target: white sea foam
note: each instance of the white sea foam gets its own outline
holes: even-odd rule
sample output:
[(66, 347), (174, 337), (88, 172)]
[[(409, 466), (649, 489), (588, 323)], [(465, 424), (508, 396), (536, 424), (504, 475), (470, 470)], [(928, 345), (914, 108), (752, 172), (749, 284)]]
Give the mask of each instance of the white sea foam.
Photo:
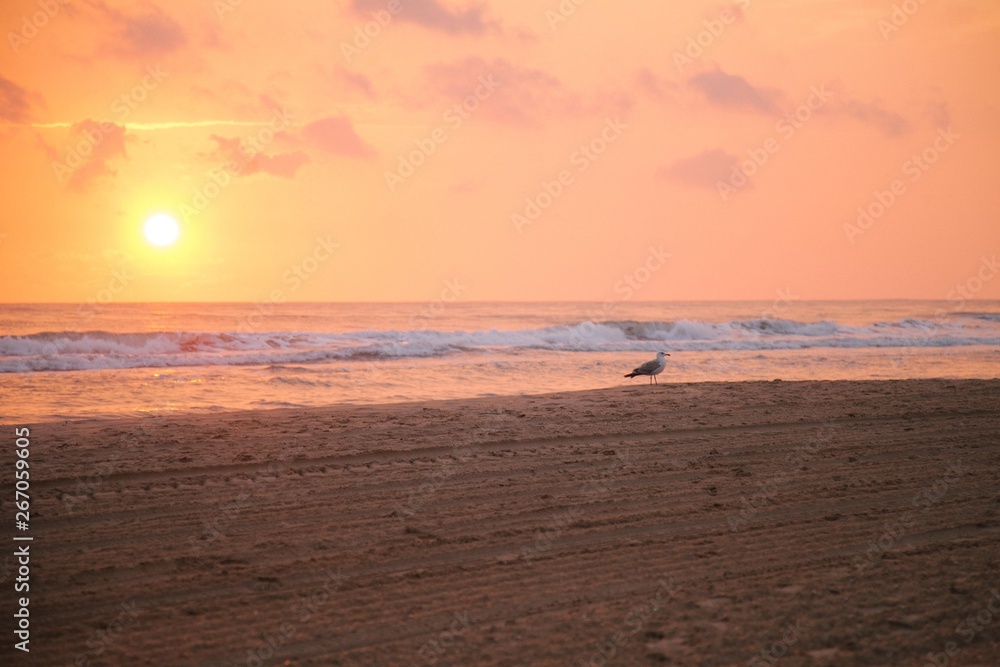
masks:
[(69, 371), (157, 367), (313, 364), (341, 361), (387, 360), (396, 358), (445, 356), (471, 352), (514, 353), (520, 350), (545, 350), (571, 352), (655, 351), (664, 348), (675, 351), (750, 350), (788, 350), (822, 348), (858, 348), (1000, 346), (1000, 323), (991, 316), (972, 314), (940, 321), (908, 317), (893, 321), (881, 321), (865, 326), (850, 326), (831, 321), (802, 322), (774, 317), (714, 322), (693, 320), (661, 321), (585, 321), (567, 325), (508, 330), (371, 330), (346, 333), (291, 332), (247, 333), (223, 332), (192, 332), (116, 333), (104, 331), (69, 332), (51, 331), (19, 336), (0, 336), (0, 372)]
[(622, 374), (661, 350), (673, 353), (660, 384), (709, 381), (946, 378), (1000, 378), (1000, 301), (971, 302), (958, 312), (948, 302), (775, 302), (468, 303), (408, 304), (279, 303), (262, 306), (255, 304), (109, 304), (92, 312), (73, 304), (8, 304), (0, 306), (0, 421), (19, 422), (277, 407), (432, 400), (605, 388), (629, 382)]

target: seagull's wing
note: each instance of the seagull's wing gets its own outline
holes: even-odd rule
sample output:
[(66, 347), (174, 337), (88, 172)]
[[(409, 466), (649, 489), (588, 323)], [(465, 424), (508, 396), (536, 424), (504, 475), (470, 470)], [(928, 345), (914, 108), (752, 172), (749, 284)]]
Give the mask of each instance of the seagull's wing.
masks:
[(655, 359), (644, 363), (635, 369), (633, 372), (641, 374), (652, 374), (660, 368), (659, 360)]

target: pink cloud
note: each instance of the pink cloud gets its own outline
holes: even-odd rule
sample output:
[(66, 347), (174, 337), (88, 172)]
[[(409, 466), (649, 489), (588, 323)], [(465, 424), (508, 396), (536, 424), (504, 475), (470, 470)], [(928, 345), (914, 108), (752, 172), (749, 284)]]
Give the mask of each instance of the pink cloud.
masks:
[(273, 175), (286, 178), (293, 178), (301, 167), (310, 161), (308, 155), (300, 151), (272, 155), (268, 155), (252, 144), (245, 144), (239, 137), (229, 138), (213, 134), (209, 136), (217, 145), (216, 151), (209, 155), (210, 160), (223, 162), (230, 170), (242, 177), (260, 173)]
[(4, 77), (0, 76), (0, 119), (15, 122), (25, 122), (29, 118), (30, 96), (26, 89)]
[(660, 170), (661, 176), (692, 186), (715, 189), (718, 181), (726, 181), (729, 177), (733, 165), (738, 161), (738, 157), (720, 149), (711, 149), (690, 157), (679, 159)]
[(951, 124), (951, 115), (950, 108), (947, 102), (941, 101), (932, 101), (927, 104), (925, 112), (927, 116), (934, 126), (940, 128), (948, 128)]
[(117, 56), (127, 58), (161, 56), (177, 50), (189, 41), (182, 27), (161, 9), (150, 3), (145, 3), (135, 12), (129, 13), (110, 7), (103, 2), (92, 1), (88, 3), (102, 15), (113, 27), (114, 39), (104, 47), (105, 51)]
[(702, 93), (709, 102), (725, 108), (745, 108), (758, 112), (776, 115), (780, 114), (780, 104), (784, 95), (777, 89), (760, 87), (752, 85), (742, 76), (729, 74), (719, 70), (698, 73), (689, 80), (689, 85)]
[(673, 82), (658, 76), (648, 68), (642, 67), (636, 75), (636, 83), (639, 89), (643, 91), (652, 97), (659, 100), (673, 100), (673, 93), (677, 88), (677, 84)]
[[(688, 84), (703, 94), (707, 101), (717, 106), (733, 109), (746, 109), (756, 112), (780, 116), (792, 110), (788, 96), (779, 89), (754, 85), (741, 76), (727, 73), (720, 70), (698, 73), (689, 79)], [(817, 113), (832, 117), (849, 117), (871, 126), (890, 137), (902, 136), (912, 129), (910, 122), (897, 112), (885, 108), (878, 102), (862, 102), (851, 98), (841, 99), (832, 93), (833, 98), (830, 102), (822, 101), (822, 106), (815, 109)], [(824, 91), (825, 86), (818, 86)]]
[[(299, 169), (311, 160), (307, 155), (301, 152), (294, 152), (272, 155), (258, 155), (248, 164), (247, 169), (253, 169), (260, 172), (287, 178), (293, 178)], [(256, 172), (248, 170), (247, 174)]]
[[(450, 9), (437, 0), (398, 0), (400, 9), (396, 14), (392, 15), (394, 20), (413, 23), (422, 27), (452, 35), (469, 34), (477, 35), (493, 30), (499, 30), (499, 25), (494, 21), (487, 18), (487, 7), (483, 4), (472, 4), (463, 9)], [(388, 12), (388, 0), (352, 0), (351, 7), (359, 17), (370, 18), (373, 12)]]
[(487, 61), (477, 56), (471, 56), (457, 62), (433, 64), (425, 69), (425, 83), (421, 91), (419, 106), (436, 105), (458, 105), (463, 107), (462, 115), (474, 113), (478, 116), (502, 123), (523, 126), (542, 125), (542, 120), (554, 114), (577, 110), (581, 102), (573, 95), (566, 91), (558, 79), (539, 69), (520, 67), (503, 58)]
[(892, 137), (902, 136), (911, 130), (912, 126), (903, 116), (893, 111), (884, 108), (878, 103), (865, 103), (849, 99), (842, 102), (835, 102), (831, 104), (830, 111), (837, 114), (848, 116), (874, 127), (886, 135)]
[[(75, 190), (85, 190), (98, 178), (117, 173), (108, 165), (113, 159), (127, 157), (126, 146), (126, 128), (109, 121), (100, 122), (90, 119), (86, 119), (70, 126), (65, 166), (71, 170), (68, 182), (69, 187)], [(83, 160), (78, 167), (73, 163), (77, 160)]]
[(361, 139), (354, 129), (350, 120), (344, 116), (330, 116), (308, 124), (302, 129), (301, 138), (311, 145), (329, 154), (355, 158), (368, 158), (376, 156), (375, 150)]
[(342, 66), (338, 65), (334, 70), (333, 75), (334, 79), (343, 86), (343, 88), (349, 92), (358, 92), (370, 99), (375, 99), (377, 96), (372, 82), (370, 78), (360, 73), (353, 72)]
[(309, 150), (351, 158), (365, 159), (376, 156), (375, 150), (361, 139), (354, 130), (351, 122), (347, 117), (331, 116), (309, 123), (297, 131), (289, 130), (274, 133), (271, 143), (295, 148), (289, 152), (267, 154), (268, 146), (253, 138), (247, 139), (210, 135), (216, 146), (215, 150), (203, 156), (210, 161), (223, 163), (231, 171), (241, 176), (249, 176), (255, 174), (266, 174), (293, 179), (301, 168), (311, 161)]

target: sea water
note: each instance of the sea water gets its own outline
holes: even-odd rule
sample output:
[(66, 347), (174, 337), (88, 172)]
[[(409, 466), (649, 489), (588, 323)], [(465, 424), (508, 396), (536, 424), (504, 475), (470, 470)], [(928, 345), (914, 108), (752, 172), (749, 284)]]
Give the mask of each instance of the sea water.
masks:
[(649, 378), (625, 379), (623, 375), (661, 351), (670, 353), (666, 370), (657, 378), (660, 383), (708, 381), (938, 378), (1000, 378), (1000, 302), (814, 302), (780, 300), (772, 302), (640, 303), (357, 303), (0, 305), (0, 421), (9, 422), (360, 403), (381, 403), (501, 395), (516, 395), (646, 384)]

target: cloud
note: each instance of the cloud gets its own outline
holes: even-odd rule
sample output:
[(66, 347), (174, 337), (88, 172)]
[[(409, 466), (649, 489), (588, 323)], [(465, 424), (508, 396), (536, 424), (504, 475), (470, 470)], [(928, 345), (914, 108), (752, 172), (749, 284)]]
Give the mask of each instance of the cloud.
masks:
[(244, 175), (260, 172), (287, 178), (293, 178), (301, 167), (310, 161), (309, 156), (301, 152), (292, 152), (269, 156), (261, 154), (247, 163), (244, 169)]
[(354, 129), (350, 119), (344, 116), (331, 116), (306, 124), (301, 133), (302, 139), (323, 151), (330, 154), (356, 158), (368, 158), (376, 156), (375, 150), (361, 139)]
[(341, 84), (344, 89), (349, 92), (358, 92), (370, 99), (375, 99), (377, 96), (372, 82), (370, 78), (362, 74), (353, 72), (342, 66), (338, 65), (334, 70), (333, 75), (334, 80)]
[(273, 175), (286, 178), (293, 178), (301, 167), (310, 161), (308, 155), (299, 151), (273, 155), (266, 155), (253, 144), (245, 145), (239, 137), (229, 138), (214, 134), (209, 137), (218, 144), (216, 150), (207, 157), (212, 160), (223, 162), (229, 170), (241, 176), (247, 176), (259, 173)]
[(105, 47), (106, 51), (123, 58), (149, 57), (162, 56), (177, 50), (188, 42), (187, 36), (180, 25), (159, 8), (146, 2), (136, 13), (127, 14), (102, 2), (89, 2), (114, 28), (113, 33), (115, 38)]
[(210, 161), (223, 163), (231, 171), (241, 176), (249, 176), (255, 174), (266, 174), (292, 179), (303, 166), (311, 161), (308, 148), (328, 154), (360, 159), (373, 157), (377, 154), (374, 149), (363, 141), (354, 130), (351, 122), (347, 117), (331, 116), (309, 123), (297, 131), (293, 130), (275, 132), (269, 143), (295, 147), (289, 152), (265, 154), (266, 144), (262, 142), (260, 133), (246, 140), (236, 137), (227, 137), (215, 134), (209, 136), (216, 145), (215, 150), (203, 156)]
[(432, 105), (448, 108), (463, 118), (473, 115), (500, 123), (521, 126), (538, 126), (543, 124), (543, 120), (556, 115), (580, 113), (585, 106), (579, 97), (567, 91), (558, 79), (540, 69), (522, 68), (502, 58), (487, 61), (477, 56), (471, 56), (457, 62), (433, 64), (425, 68), (425, 82), (413, 105), (424, 107)]
[[(487, 8), (484, 4), (474, 3), (463, 9), (448, 9), (438, 0), (399, 0), (401, 9), (393, 16), (393, 20), (413, 23), (428, 29), (455, 35), (467, 34), (478, 35), (488, 31), (499, 30), (499, 24), (486, 17)], [(355, 13), (364, 18), (370, 18), (373, 12), (387, 12), (388, 4), (386, 0), (352, 0), (351, 7)]]
[(70, 126), (68, 145), (70, 154), (85, 156), (83, 164), (76, 167), (69, 176), (68, 186), (75, 190), (85, 190), (96, 180), (103, 176), (116, 174), (109, 165), (110, 161), (119, 157), (126, 158), (126, 127), (109, 121), (100, 122), (90, 119), (85, 119)]
[(834, 112), (851, 117), (873, 126), (887, 136), (894, 137), (902, 136), (911, 130), (912, 126), (904, 117), (897, 113), (886, 109), (876, 103), (864, 103), (853, 100), (847, 100), (843, 102), (834, 104), (832, 108)]
[[(783, 115), (782, 107), (788, 106), (785, 93), (777, 89), (755, 86), (741, 76), (726, 73), (720, 70), (698, 73), (689, 79), (688, 84), (703, 94), (709, 102), (721, 107), (735, 109), (744, 109), (776, 116)], [(885, 108), (879, 103), (866, 103), (851, 99), (837, 100), (825, 104), (819, 112), (831, 116), (850, 117), (874, 127), (889, 137), (898, 137), (912, 130), (910, 123), (901, 115)], [(650, 75), (645, 78), (647, 86), (655, 84), (656, 80)]]
[(642, 67), (636, 74), (636, 83), (638, 88), (655, 99), (662, 100), (673, 100), (672, 93), (679, 87), (674, 82), (660, 77), (646, 67)]
[[(728, 3), (723, 3), (709, 12), (706, 16), (707, 19), (716, 19), (723, 11), (729, 11), (734, 18), (734, 23), (744, 23), (746, 19), (744, 8), (738, 4)], [(749, 6), (749, 0), (746, 1), (746, 6)]]
[(0, 76), (0, 119), (15, 122), (25, 122), (29, 119), (30, 100), (28, 91), (10, 80)]
[(207, 103), (215, 110), (224, 110), (221, 115), (239, 119), (260, 119), (288, 113), (288, 107), (280, 102), (274, 95), (261, 92), (237, 80), (224, 78), (212, 81), (210, 85), (194, 84), (189, 88), (197, 101)]
[(776, 115), (780, 114), (780, 103), (783, 97), (782, 93), (777, 89), (756, 87), (751, 84), (742, 76), (728, 74), (720, 70), (700, 73), (689, 79), (689, 85), (702, 93), (709, 102), (722, 107), (731, 108), (743, 108), (758, 112)]
[(951, 126), (951, 115), (950, 108), (947, 102), (941, 101), (927, 103), (926, 110), (926, 114), (934, 126), (938, 128), (947, 128)]
[(720, 149), (711, 149), (694, 156), (680, 159), (661, 169), (659, 175), (692, 186), (715, 189), (718, 181), (725, 181), (729, 178), (733, 165), (737, 163), (739, 158)]

